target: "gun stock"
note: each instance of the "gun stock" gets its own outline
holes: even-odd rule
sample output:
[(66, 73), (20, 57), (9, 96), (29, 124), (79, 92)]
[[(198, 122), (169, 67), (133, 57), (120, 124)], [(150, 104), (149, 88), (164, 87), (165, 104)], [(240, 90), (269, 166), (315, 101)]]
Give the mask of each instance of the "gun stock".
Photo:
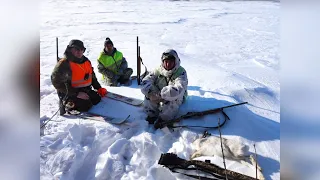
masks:
[(225, 179), (222, 177), (225, 177), (225, 173), (227, 173), (228, 177), (228, 179), (233, 180), (255, 180), (256, 178), (251, 177), (234, 171), (228, 170), (225, 171), (225, 169), (218, 166), (209, 162), (205, 162), (196, 160), (190, 160), (190, 161), (180, 158), (175, 154), (171, 153), (164, 153), (166, 154), (161, 154), (161, 156), (158, 162), (158, 164), (163, 165), (171, 170), (175, 168), (175, 167), (182, 168), (188, 171), (188, 167), (192, 165), (196, 167), (196, 169), (201, 170), (205, 172), (209, 172), (213, 173), (219, 177)]

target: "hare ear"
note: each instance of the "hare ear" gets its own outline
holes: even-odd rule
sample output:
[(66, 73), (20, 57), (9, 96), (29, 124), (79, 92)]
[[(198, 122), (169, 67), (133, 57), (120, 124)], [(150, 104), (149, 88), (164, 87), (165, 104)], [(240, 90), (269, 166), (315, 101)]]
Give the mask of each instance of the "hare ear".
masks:
[(195, 151), (197, 152), (193, 153), (190, 159), (193, 159), (201, 156), (201, 153), (199, 151)]

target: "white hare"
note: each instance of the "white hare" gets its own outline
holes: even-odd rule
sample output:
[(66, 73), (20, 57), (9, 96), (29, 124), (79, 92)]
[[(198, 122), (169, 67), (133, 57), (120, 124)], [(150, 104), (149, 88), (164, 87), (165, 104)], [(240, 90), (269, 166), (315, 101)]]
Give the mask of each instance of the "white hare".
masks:
[[(243, 164), (247, 166), (255, 169), (256, 165), (256, 162), (252, 153), (249, 152), (249, 147), (239, 141), (230, 139), (222, 138), (222, 145), (224, 153), (225, 158), (229, 160), (234, 160)], [(220, 137), (214, 136), (209, 136), (209, 137), (197, 139), (192, 143), (195, 150), (196, 151), (192, 154), (191, 159), (193, 159), (200, 156), (216, 156), (223, 157), (222, 155)], [(261, 172), (261, 168), (258, 164), (258, 176), (260, 180), (264, 180), (263, 174)]]

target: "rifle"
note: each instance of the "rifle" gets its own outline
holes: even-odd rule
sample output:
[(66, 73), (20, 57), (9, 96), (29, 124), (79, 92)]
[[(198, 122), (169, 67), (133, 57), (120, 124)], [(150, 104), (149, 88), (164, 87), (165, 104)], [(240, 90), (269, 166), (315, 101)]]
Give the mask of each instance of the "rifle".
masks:
[(139, 86), (141, 81), (140, 78), (141, 68), (140, 53), (140, 49), (138, 35), (137, 38), (137, 82)]
[[(210, 161), (204, 161), (206, 162), (195, 160), (190, 160), (190, 161), (180, 158), (175, 154), (171, 153), (164, 153), (166, 154), (161, 154), (161, 156), (158, 162), (158, 164), (163, 165), (168, 168), (173, 172), (177, 172), (185, 175), (191, 177), (198, 179), (212, 179), (210, 178), (204, 177), (181, 173), (182, 172), (175, 171), (175, 169), (192, 170), (200, 170), (209, 174), (215, 178), (213, 179), (226, 179), (225, 174), (225, 172), (228, 176), (228, 180), (253, 180), (257, 179), (240, 173), (238, 173), (230, 170), (226, 170), (218, 166), (214, 164), (211, 164)], [(188, 166), (194, 166), (193, 168)]]
[[(57, 90), (57, 92), (59, 100), (59, 109), (47, 120), (40, 126), (40, 130), (41, 129), (50, 121), (51, 121), (54, 116), (59, 112), (61, 116), (62, 115), (66, 113), (66, 112), (64, 108), (63, 99), (65, 99), (66, 95), (64, 98), (61, 93)], [(56, 37), (56, 55), (57, 61), (58, 63), (60, 59), (58, 53), (58, 37)]]
[(244, 104), (246, 104), (249, 102), (243, 102), (241, 103), (235, 104), (218, 108), (208, 110), (199, 112), (189, 112), (184, 115), (181, 116), (172, 120), (159, 122), (157, 121), (154, 126), (156, 129), (165, 127), (166, 126), (171, 128), (184, 127), (202, 127), (204, 126), (173, 126), (174, 123), (179, 122), (184, 119), (192, 118), (193, 117), (202, 116), (210, 114), (214, 114), (220, 112), (225, 116), (225, 121), (219, 126), (213, 127), (203, 127), (205, 128), (216, 128), (220, 127), (224, 125), (227, 119), (231, 120), (230, 119), (227, 115), (223, 110), (223, 109), (232, 107), (237, 106)]
[[(142, 81), (142, 80), (148, 73), (147, 67), (146, 66), (143, 62), (141, 57), (140, 56), (140, 52), (139, 39), (137, 35), (137, 81), (138, 85), (140, 85)], [(145, 72), (141, 75), (141, 63), (145, 68)]]
[[(59, 109), (60, 115), (62, 115), (66, 113), (64, 104), (63, 103), (64, 96), (57, 90), (57, 92), (59, 99)], [(58, 63), (60, 59), (58, 53), (58, 37), (56, 37), (56, 55), (57, 61)]]

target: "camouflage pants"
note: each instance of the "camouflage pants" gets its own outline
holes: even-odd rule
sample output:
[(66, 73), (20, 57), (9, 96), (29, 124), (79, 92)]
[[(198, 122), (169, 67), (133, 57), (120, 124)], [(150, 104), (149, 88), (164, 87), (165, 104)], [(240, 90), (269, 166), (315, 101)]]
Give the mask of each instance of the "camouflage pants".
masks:
[(144, 104), (144, 109), (148, 116), (151, 117), (159, 117), (163, 120), (165, 121), (173, 119), (177, 114), (179, 110), (179, 108), (183, 101), (183, 97), (174, 101), (170, 101), (160, 102), (161, 103), (151, 101), (149, 98), (145, 97)]
[(117, 83), (123, 84), (125, 83), (129, 80), (131, 75), (132, 75), (133, 71), (131, 68), (126, 68), (123, 72), (123, 74), (121, 74), (117, 75), (112, 78), (105, 77), (105, 84), (108, 86), (116, 86), (119, 84)]

